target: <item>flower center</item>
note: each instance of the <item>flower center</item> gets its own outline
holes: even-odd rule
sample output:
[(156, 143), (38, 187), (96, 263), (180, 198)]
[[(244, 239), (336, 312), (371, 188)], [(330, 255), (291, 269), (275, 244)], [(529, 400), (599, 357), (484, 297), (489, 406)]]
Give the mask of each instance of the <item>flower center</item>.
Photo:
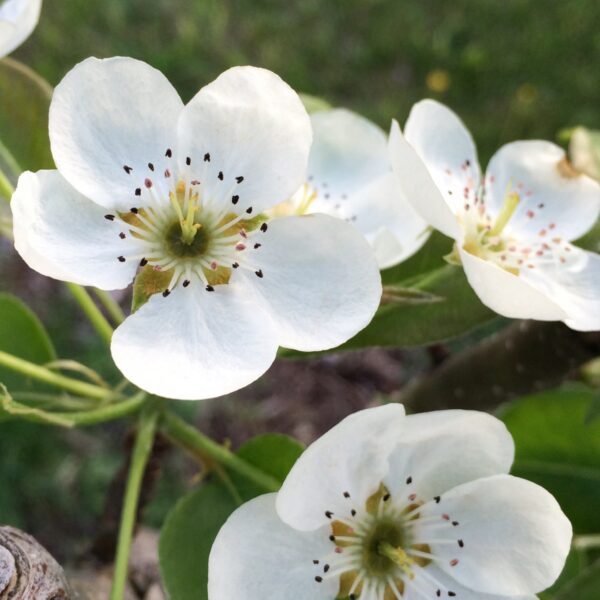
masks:
[[(362, 506), (355, 508), (349, 493), (344, 491), (343, 497), (348, 503), (348, 509), (341, 515), (326, 510), (325, 514), (331, 521), (331, 534), (329, 538), (333, 545), (333, 553), (312, 561), (319, 574), (313, 578), (318, 584), (333, 577), (340, 582), (337, 598), (355, 600), (362, 597), (383, 600), (402, 600), (407, 590), (412, 589), (414, 593), (425, 598), (454, 597), (455, 593), (436, 580), (427, 567), (434, 562), (449, 560), (436, 554), (432, 546), (454, 546), (458, 553), (465, 545), (463, 540), (456, 537), (460, 523), (441, 511), (442, 497), (437, 497), (427, 502), (409, 491), (404, 497), (393, 498), (382, 483), (379, 490), (365, 501)], [(459, 564), (459, 558), (451, 558), (448, 563), (453, 567)], [(407, 477), (406, 486), (413, 485), (413, 477)]]
[(176, 222), (167, 230), (165, 237), (165, 249), (172, 255), (178, 257), (197, 257), (205, 254), (209, 247), (210, 243), (210, 237), (207, 228), (200, 223), (195, 223), (193, 228), (187, 228), (187, 235), (180, 223)]
[(405, 552), (401, 549), (405, 543), (402, 530), (398, 523), (392, 519), (384, 518), (375, 524), (371, 532), (365, 537), (363, 545), (363, 563), (368, 572), (374, 575), (380, 576), (389, 573), (394, 570), (396, 564), (398, 564), (397, 553), (400, 552), (407, 556)]
[[(529, 189), (524, 183), (517, 180), (516, 185), (510, 184), (506, 192), (502, 208), (494, 219), (489, 213), (486, 204), (486, 184), (478, 185), (469, 179), (469, 184), (464, 189), (464, 203), (457, 213), (464, 232), (463, 249), (470, 253), (494, 264), (515, 275), (519, 275), (522, 269), (532, 269), (545, 264), (563, 264), (569, 261), (573, 255), (571, 245), (557, 234), (557, 223), (545, 220), (545, 203), (531, 201), (535, 196), (535, 190)], [(506, 228), (526, 197), (528, 206), (519, 216), (522, 228), (514, 234), (506, 232)], [(460, 256), (455, 246), (454, 251), (445, 258), (451, 263), (460, 264)], [(495, 179), (493, 175), (487, 175), (485, 180), (492, 184)], [(531, 222), (529, 226), (524, 225), (523, 220)], [(454, 193), (449, 189), (448, 194)]]
[[(136, 204), (128, 211), (104, 216), (119, 227), (118, 235), (123, 241), (123, 253), (116, 258), (123, 263), (132, 260), (139, 261), (146, 286), (152, 290), (149, 295), (161, 291), (165, 298), (179, 284), (186, 288), (195, 281), (199, 282), (211, 293), (216, 285), (227, 284), (235, 269), (250, 269), (261, 279), (265, 274), (256, 261), (259, 256), (256, 252), (262, 245), (255, 237), (266, 233), (269, 225), (260, 218), (252, 217), (253, 208), (244, 203), (242, 195), (244, 176), (228, 177), (211, 162), (210, 153), (205, 154), (199, 168), (192, 167), (192, 160), (188, 156), (182, 169), (175, 161), (169, 148), (165, 153), (164, 170), (153, 163), (148, 163), (148, 172), (141, 174), (144, 183), (132, 189), (132, 202)], [(124, 164), (123, 168), (135, 183), (137, 174), (131, 167)]]

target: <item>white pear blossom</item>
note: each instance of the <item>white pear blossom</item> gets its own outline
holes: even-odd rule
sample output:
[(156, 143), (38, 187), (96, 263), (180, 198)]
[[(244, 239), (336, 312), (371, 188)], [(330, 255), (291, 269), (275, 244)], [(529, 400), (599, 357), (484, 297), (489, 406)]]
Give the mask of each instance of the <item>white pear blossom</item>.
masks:
[(307, 180), (292, 197), (269, 211), (272, 216), (324, 213), (350, 222), (365, 236), (373, 249), (381, 269), (396, 265), (417, 252), (428, 239), (430, 232), (428, 225), (416, 212), (403, 195), (398, 181), (391, 167), (387, 135), (377, 125), (355, 113), (345, 109), (334, 109), (312, 113), (311, 118), (314, 137), (309, 159)]
[(406, 416), (401, 405), (393, 404), (354, 413), (310, 446), (293, 467), (279, 493), (258, 497), (235, 511), (218, 534), (209, 558), (208, 600), (258, 599), (333, 600), (337, 598), (368, 600), (430, 600), (453, 598), (457, 600), (533, 600), (536, 594), (553, 584), (564, 566), (572, 538), (572, 526), (551, 494), (534, 483), (508, 475), (514, 456), (513, 440), (500, 420), (481, 412), (452, 410)]
[(39, 20), (41, 10), (42, 0), (0, 0), (0, 58), (4, 57), (12, 52), (26, 40), (31, 34), (35, 28)]
[(130, 381), (147, 391), (170, 398), (195, 399), (214, 397), (243, 387), (264, 373), (275, 357), (279, 345), (308, 352), (338, 346), (368, 324), (379, 304), (382, 283), (370, 245), (349, 223), (324, 215), (294, 216), (268, 221), (261, 212), (291, 195), (305, 179), (311, 136), (310, 120), (297, 94), (276, 75), (266, 70), (243, 66), (230, 69), (204, 88), (185, 106), (164, 75), (146, 64), (126, 57), (105, 60), (89, 59), (74, 68), (56, 88), (50, 108), (50, 137), (57, 170), (22, 174), (12, 201), (15, 247), (30, 267), (47, 276), (104, 289), (125, 288), (141, 269), (158, 291), (114, 332), (111, 351), (117, 366)]
[(492, 157), (485, 176), (481, 172), (474, 143), (466, 127), (451, 110), (433, 100), (424, 100), (413, 107), (402, 135), (397, 123), (393, 125), (391, 137), (393, 165), (402, 183), (403, 191), (423, 218), (440, 231), (456, 240), (455, 258), (462, 263), (469, 282), (484, 304), (500, 314), (509, 317), (565, 322), (571, 328), (584, 331), (600, 329), (600, 255), (577, 248), (571, 242), (594, 227), (600, 212), (600, 184), (573, 169), (561, 148), (552, 143), (543, 141), (518, 141), (505, 145)]

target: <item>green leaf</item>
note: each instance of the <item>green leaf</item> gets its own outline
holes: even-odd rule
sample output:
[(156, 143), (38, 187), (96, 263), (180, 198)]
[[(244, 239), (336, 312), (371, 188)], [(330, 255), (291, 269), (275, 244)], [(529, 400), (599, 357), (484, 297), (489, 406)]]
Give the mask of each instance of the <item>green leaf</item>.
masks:
[(540, 484), (554, 495), (573, 524), (577, 534), (596, 533), (600, 530), (600, 439), (600, 420), (586, 425), (586, 416), (595, 392), (586, 388), (573, 388), (553, 391), (523, 398), (516, 401), (507, 408), (502, 417), (514, 438), (516, 446), (516, 456), (513, 473)]
[(342, 349), (355, 349), (372, 346), (419, 346), (439, 342), (465, 333), (494, 319), (496, 315), (481, 303), (470, 286), (462, 268), (448, 264), (443, 258), (452, 251), (453, 241), (438, 232), (433, 232), (428, 241), (419, 252), (401, 264), (382, 272), (384, 288), (393, 287), (408, 290), (417, 297), (429, 301), (388, 303), (384, 301), (370, 325), (342, 347)]
[(382, 272), (382, 278), (384, 285), (396, 285), (402, 283), (407, 286), (412, 280), (446, 265), (443, 257), (451, 253), (453, 249), (454, 241), (440, 233), (434, 230), (425, 245), (415, 254), (411, 257), (394, 267), (387, 269)]
[(575, 245), (586, 250), (594, 252), (600, 252), (600, 222), (599, 220), (586, 235), (579, 239), (574, 242)]
[(355, 349), (372, 346), (400, 346), (404, 347), (426, 345), (445, 340), (465, 333), (494, 319), (496, 315), (481, 303), (468, 283), (461, 267), (444, 264), (435, 270), (416, 277), (400, 285), (404, 287), (410, 287), (422, 295), (428, 295), (437, 300), (433, 302), (383, 304), (368, 327), (344, 345), (340, 349)]
[(600, 560), (584, 571), (577, 577), (561, 588), (557, 594), (553, 596), (553, 600), (598, 600), (600, 587)]
[(170, 600), (207, 600), (208, 562), (210, 550), (218, 532), (229, 516), (238, 506), (224, 488), (214, 483), (208, 483), (181, 499), (168, 516), (161, 532), (159, 547), (159, 556), (161, 573)]
[(587, 412), (585, 421), (587, 425), (588, 425), (600, 418), (600, 390), (596, 390), (594, 395), (591, 401)]
[[(240, 447), (236, 453), (239, 457), (277, 479), (282, 483), (297, 460), (304, 450), (304, 446), (296, 440), (288, 436), (281, 434), (270, 433), (253, 438)], [(244, 502), (264, 493), (263, 489), (236, 473), (229, 472), (231, 480)]]
[(548, 589), (539, 595), (540, 600), (550, 600), (554, 598), (554, 594), (575, 578), (579, 576), (582, 571), (583, 565), (583, 555), (577, 550), (572, 547), (562, 572), (556, 582)]
[(0, 170), (4, 171), (13, 182), (20, 170), (36, 170), (54, 167), (51, 153), (48, 132), (48, 115), (52, 89), (46, 81), (26, 66), (12, 59), (0, 60), (0, 144)]
[[(406, 347), (428, 345), (462, 335), (497, 318), (496, 314), (483, 305), (471, 288), (461, 267), (448, 264), (443, 258), (452, 251), (453, 241), (437, 232), (433, 232), (429, 240), (418, 253), (401, 264), (381, 272), (384, 290), (396, 288), (404, 295), (403, 301), (391, 302), (384, 296), (380, 307), (371, 323), (353, 338), (336, 350), (341, 351), (377, 346)], [(281, 356), (302, 358), (308, 354), (287, 350), (280, 350)]]
[[(19, 299), (9, 294), (1, 293), (0, 298), (0, 350), (2, 351), (38, 364), (44, 364), (56, 359), (56, 354), (51, 341), (43, 325), (34, 313)], [(34, 384), (29, 378), (10, 370), (0, 367), (0, 380), (11, 392), (17, 390), (21, 391), (45, 388), (39, 384)]]
[(306, 110), (309, 114), (320, 111), (328, 110), (332, 108), (331, 104), (330, 104), (325, 100), (319, 97), (308, 94), (300, 94), (300, 97), (304, 105)]

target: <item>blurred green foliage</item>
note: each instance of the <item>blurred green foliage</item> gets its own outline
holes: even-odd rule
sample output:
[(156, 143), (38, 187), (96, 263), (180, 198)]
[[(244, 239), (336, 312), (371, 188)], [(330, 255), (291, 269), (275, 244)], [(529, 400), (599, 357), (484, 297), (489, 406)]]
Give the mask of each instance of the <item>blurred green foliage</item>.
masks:
[(594, 0), (551, 1), (527, 0), (458, 0), (450, 3), (443, 0), (343, 0), (121, 0), (53, 0), (45, 3), (41, 24), (33, 38), (14, 55), (36, 69), (54, 85), (76, 63), (88, 56), (130, 55), (147, 61), (164, 71), (187, 101), (200, 87), (230, 66), (248, 63), (273, 69), (297, 89), (355, 109), (387, 126), (393, 116), (403, 122), (413, 102), (430, 95), (447, 103), (462, 115), (480, 143), (483, 158), (487, 159), (499, 144), (517, 138), (539, 137), (553, 139), (561, 128), (575, 124), (600, 127), (600, 73), (597, 68), (600, 51), (600, 4)]

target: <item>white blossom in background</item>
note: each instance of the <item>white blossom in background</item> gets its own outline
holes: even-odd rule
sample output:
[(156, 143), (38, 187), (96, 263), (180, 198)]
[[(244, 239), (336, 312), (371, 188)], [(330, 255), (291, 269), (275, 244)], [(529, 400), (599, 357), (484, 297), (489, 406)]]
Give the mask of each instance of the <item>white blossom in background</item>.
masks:
[(381, 298), (381, 278), (370, 246), (351, 225), (326, 215), (291, 216), (268, 221), (261, 212), (293, 194), (305, 179), (311, 136), (310, 120), (297, 94), (276, 75), (264, 69), (238, 67), (229, 70), (203, 89), (185, 106), (164, 75), (144, 63), (124, 57), (104, 60), (89, 59), (74, 68), (56, 88), (50, 108), (50, 137), (57, 170), (22, 174), (12, 200), (15, 246), (28, 265), (46, 276), (110, 290), (127, 287), (139, 270), (164, 276), (163, 286), (115, 331), (111, 352), (117, 366), (130, 381), (146, 391), (170, 398), (193, 399), (215, 397), (243, 387), (262, 375), (274, 360), (278, 346), (305, 351), (325, 350), (343, 343), (369, 323)]
[(600, 180), (600, 132), (596, 130), (590, 130), (583, 127), (576, 127), (572, 132), (569, 144), (569, 153), (572, 164), (579, 171), (597, 180)]
[(41, 10), (42, 0), (0, 0), (0, 58), (4, 57), (12, 52), (26, 40), (31, 34), (35, 28), (39, 20)]
[(392, 404), (354, 413), (310, 446), (295, 464), (279, 492), (254, 499), (235, 511), (216, 537), (209, 560), (209, 600), (292, 598), (296, 600), (333, 600), (337, 598), (368, 600), (434, 600), (438, 598), (462, 600), (535, 600), (535, 594), (551, 586), (561, 572), (570, 548), (572, 528), (553, 496), (534, 483), (508, 475), (515, 453), (512, 439), (502, 422), (484, 412), (451, 410), (406, 416), (401, 405)]
[(440, 231), (456, 240), (456, 259), (462, 263), (468, 280), (482, 302), (498, 313), (508, 317), (565, 322), (571, 328), (584, 331), (600, 329), (600, 255), (577, 248), (571, 243), (591, 229), (597, 221), (600, 211), (600, 184), (573, 169), (561, 148), (546, 141), (518, 141), (505, 145), (492, 157), (485, 176), (481, 172), (474, 143), (466, 127), (451, 110), (433, 100), (424, 100), (413, 107), (402, 135), (397, 122), (392, 126), (391, 141), (393, 164), (406, 196), (425, 220)]
[(428, 225), (416, 212), (402, 194), (401, 188), (391, 167), (387, 135), (377, 125), (355, 113), (345, 109), (333, 109), (312, 113), (311, 118), (313, 130), (313, 142), (309, 159), (307, 180), (291, 198), (272, 209), (269, 214), (273, 215), (322, 213), (346, 220), (354, 225), (366, 238), (373, 249), (381, 269), (396, 265), (417, 252), (428, 239), (430, 232)]

